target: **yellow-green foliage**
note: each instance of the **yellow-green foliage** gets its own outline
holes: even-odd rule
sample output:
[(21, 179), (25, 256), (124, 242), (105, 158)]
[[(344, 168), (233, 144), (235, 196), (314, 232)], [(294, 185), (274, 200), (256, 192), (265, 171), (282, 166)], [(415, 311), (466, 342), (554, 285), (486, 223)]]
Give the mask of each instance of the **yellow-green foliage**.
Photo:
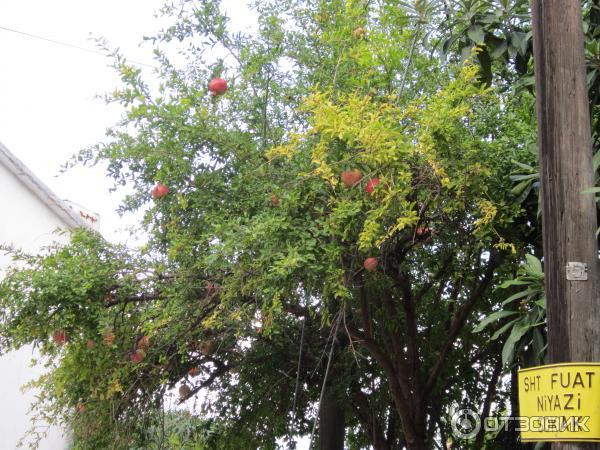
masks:
[[(494, 101), (494, 93), (477, 83), (477, 67), (467, 63), (442, 87), (431, 94), (416, 98), (407, 105), (397, 105), (395, 95), (378, 98), (358, 92), (339, 95), (329, 92), (316, 91), (305, 100), (302, 110), (310, 116), (310, 127), (304, 134), (293, 134), (287, 144), (271, 149), (267, 155), (272, 159), (282, 155), (290, 159), (309, 150), (313, 168), (312, 175), (320, 178), (331, 187), (331, 202), (330, 229), (338, 231), (345, 239), (349, 237), (344, 224), (353, 217), (359, 217), (363, 202), (367, 209), (358, 240), (359, 249), (364, 251), (379, 246), (388, 238), (407, 227), (415, 225), (419, 219), (417, 200), (423, 201), (434, 198), (443, 203), (446, 213), (473, 207), (480, 209), (473, 212), (478, 218), (475, 224), (478, 230), (491, 227), (498, 211), (487, 195), (486, 179), (495, 175), (480, 156), (486, 142), (471, 131), (471, 123), (478, 103)], [(360, 168), (365, 180), (376, 176), (381, 181), (372, 198), (363, 193), (348, 199), (342, 195), (343, 188), (339, 182), (339, 173), (347, 168)]]

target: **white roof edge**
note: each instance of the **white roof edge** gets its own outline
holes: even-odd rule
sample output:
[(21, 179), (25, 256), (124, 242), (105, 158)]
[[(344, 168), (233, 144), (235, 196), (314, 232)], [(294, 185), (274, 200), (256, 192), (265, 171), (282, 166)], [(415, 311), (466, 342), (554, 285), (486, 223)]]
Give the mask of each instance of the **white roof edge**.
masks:
[(12, 174), (16, 177), (53, 212), (70, 228), (85, 227), (89, 228), (89, 225), (85, 222), (68, 206), (59, 198), (21, 161), (0, 141), (0, 164), (4, 165)]

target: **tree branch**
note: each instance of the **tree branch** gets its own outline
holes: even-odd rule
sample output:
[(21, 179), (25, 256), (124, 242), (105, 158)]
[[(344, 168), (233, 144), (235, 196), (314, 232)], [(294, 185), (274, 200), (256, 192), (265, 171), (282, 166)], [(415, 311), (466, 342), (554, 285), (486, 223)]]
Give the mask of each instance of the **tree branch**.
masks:
[(104, 303), (104, 306), (107, 308), (118, 305), (122, 304), (135, 303), (147, 302), (160, 299), (160, 295), (157, 291), (153, 293), (143, 293), (139, 295), (131, 296), (120, 298), (116, 297), (112, 300)]
[(406, 367), (403, 367), (401, 363), (397, 364), (398, 372), (389, 356), (381, 350), (375, 341), (367, 337), (348, 325), (348, 329), (354, 339), (361, 341), (381, 366), (386, 374), (388, 380), (391, 393), (399, 415), (400, 415), (405, 435), (408, 442), (413, 442), (417, 439), (417, 435), (412, 414), (411, 413), (414, 401), (413, 394), (407, 381), (406, 372)]
[(363, 327), (367, 336), (372, 339), (373, 337), (371, 322), (367, 300), (367, 295), (363, 280), (362, 273), (361, 274), (361, 283), (359, 289), (359, 297)]
[(415, 296), (415, 304), (418, 304), (421, 300), (437, 282), (441, 280), (448, 272), (451, 266), (450, 264), (454, 256), (454, 253), (451, 253), (442, 261), (441, 266), (437, 273), (427, 282), (420, 289)]
[(438, 359), (430, 371), (425, 387), (425, 394), (429, 393), (433, 388), (443, 369), (447, 357), (458, 335), (462, 329), (469, 315), (477, 302), (481, 297), (493, 279), (494, 272), (501, 262), (501, 259), (496, 252), (491, 252), (485, 272), (481, 280), (471, 293), (470, 297), (458, 310), (453, 319), (450, 327), (448, 339), (442, 348)]

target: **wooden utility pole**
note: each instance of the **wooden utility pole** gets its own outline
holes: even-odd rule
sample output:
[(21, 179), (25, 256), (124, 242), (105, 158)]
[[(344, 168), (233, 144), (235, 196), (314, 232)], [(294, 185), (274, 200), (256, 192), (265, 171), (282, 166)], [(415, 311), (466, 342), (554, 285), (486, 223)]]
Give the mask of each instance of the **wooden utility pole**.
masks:
[[(581, 7), (581, 0), (533, 0), (534, 59), (536, 79), (538, 130), (540, 155), (543, 216), (543, 237), (550, 362), (600, 362), (600, 315), (598, 249), (596, 235), (596, 207), (593, 195), (582, 195), (582, 191), (594, 186), (590, 119), (587, 94)], [(600, 444), (554, 443), (552, 449), (591, 449), (600, 450)], [(584, 263), (587, 268), (586, 274), (577, 273)]]

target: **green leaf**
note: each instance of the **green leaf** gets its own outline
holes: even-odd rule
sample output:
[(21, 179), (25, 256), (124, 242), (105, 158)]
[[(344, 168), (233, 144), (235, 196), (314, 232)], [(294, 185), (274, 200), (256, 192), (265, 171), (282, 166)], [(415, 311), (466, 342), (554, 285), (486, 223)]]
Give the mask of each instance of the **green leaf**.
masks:
[(512, 163), (524, 170), (531, 171), (537, 170), (535, 168), (529, 165), (522, 163), (513, 160)]
[(533, 86), (535, 83), (535, 77), (533, 76), (526, 76), (522, 78), (515, 84), (515, 85), (521, 88), (524, 87), (529, 86)]
[(491, 55), (493, 59), (497, 59), (499, 58), (506, 52), (507, 48), (507, 42), (504, 40), (501, 44), (497, 46), (491, 54)]
[(485, 34), (483, 29), (481, 25), (473, 25), (468, 29), (467, 34), (472, 41), (477, 44), (480, 45), (484, 43)]
[(500, 328), (491, 336), (490, 341), (493, 341), (497, 339), (501, 336), (517, 322), (521, 319), (519, 318), (515, 318), (504, 325)]
[(528, 282), (523, 280), (517, 279), (513, 279), (511, 280), (507, 280), (497, 287), (500, 288), (506, 288), (515, 285), (526, 285), (531, 284)]
[(531, 326), (530, 324), (515, 324), (503, 348), (502, 353), (502, 360), (504, 365), (512, 363), (517, 345), (523, 336), (530, 330)]
[(542, 357), (545, 346), (545, 342), (542, 334), (539, 328), (535, 328), (533, 332), (533, 350), (536, 357), (541, 355)]
[(531, 180), (534, 179), (539, 178), (539, 173), (532, 173), (534, 174), (518, 175), (514, 175), (510, 176), (511, 181)]
[(599, 193), (600, 191), (600, 187), (592, 187), (594, 188), (589, 188), (582, 191), (581, 193), (582, 195), (587, 194)]
[(442, 53), (445, 55), (447, 55), (451, 46), (452, 46), (459, 37), (458, 35), (453, 35), (443, 43), (442, 49)]
[(600, 150), (598, 150), (593, 156), (592, 163), (593, 161), (593, 168), (594, 172), (597, 171), (600, 166)]
[(587, 85), (590, 86), (593, 84), (596, 78), (598, 73), (596, 69), (593, 69), (593, 70), (587, 73), (586, 80)]
[(519, 32), (514, 31), (511, 36), (511, 43), (514, 47), (520, 54), (524, 56), (526, 54), (528, 45), (529, 33)]
[(527, 270), (534, 274), (543, 275), (543, 270), (541, 261), (536, 257), (535, 256), (530, 254), (526, 254), (527, 266)]
[(478, 333), (482, 331), (488, 325), (493, 322), (502, 318), (517, 314), (519, 314), (514, 311), (500, 310), (502, 311), (497, 311), (491, 314), (482, 320), (473, 331), (474, 333)]
[(530, 186), (531, 182), (527, 180), (523, 181), (521, 181), (521, 182), (511, 189), (511, 193), (515, 195), (519, 195), (523, 192)]
[(546, 298), (547, 297), (543, 296), (542, 297), (534, 302), (536, 305), (545, 310), (547, 309), (547, 305)]
[(470, 59), (472, 52), (472, 47), (467, 45), (468, 46), (463, 47), (461, 51), (461, 61), (466, 61)]
[(526, 297), (531, 294), (535, 293), (535, 291), (531, 289), (527, 289), (523, 291), (521, 291), (511, 296), (502, 302), (503, 306), (518, 299), (520, 299)]
[(524, 200), (525, 200), (532, 190), (536, 183), (528, 183), (525, 190), (519, 195), (517, 196), (515, 200), (516, 204), (522, 204)]

